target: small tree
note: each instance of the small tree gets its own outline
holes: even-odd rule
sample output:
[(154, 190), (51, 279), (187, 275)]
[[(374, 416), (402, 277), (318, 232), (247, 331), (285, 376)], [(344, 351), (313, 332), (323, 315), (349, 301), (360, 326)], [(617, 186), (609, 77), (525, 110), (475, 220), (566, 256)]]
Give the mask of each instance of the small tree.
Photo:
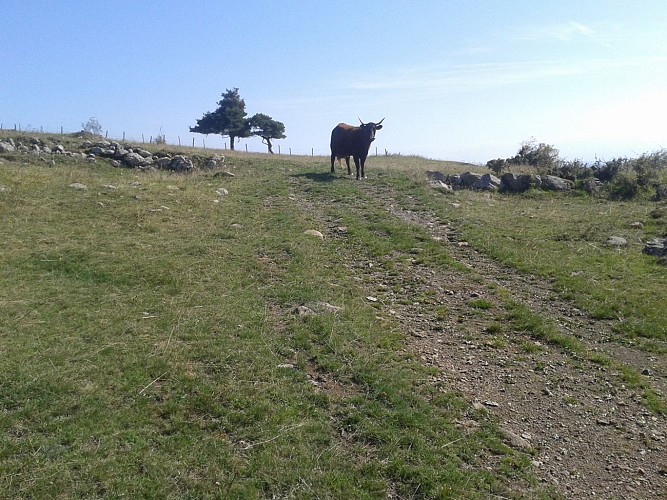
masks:
[(102, 127), (99, 121), (95, 117), (91, 117), (86, 123), (82, 123), (82, 132), (87, 133), (97, 136), (102, 136)]
[(271, 117), (262, 113), (258, 113), (251, 117), (248, 122), (250, 128), (251, 134), (262, 138), (263, 144), (267, 145), (269, 154), (273, 154), (271, 139), (283, 139), (286, 137), (284, 124), (275, 120)]
[(238, 87), (225, 92), (222, 96), (222, 100), (218, 102), (218, 109), (212, 112), (206, 112), (194, 127), (190, 127), (190, 131), (195, 133), (210, 134), (212, 133), (230, 137), (230, 149), (234, 150), (235, 139), (250, 137), (250, 130), (248, 122), (245, 118), (246, 114), (244, 100), (240, 98)]

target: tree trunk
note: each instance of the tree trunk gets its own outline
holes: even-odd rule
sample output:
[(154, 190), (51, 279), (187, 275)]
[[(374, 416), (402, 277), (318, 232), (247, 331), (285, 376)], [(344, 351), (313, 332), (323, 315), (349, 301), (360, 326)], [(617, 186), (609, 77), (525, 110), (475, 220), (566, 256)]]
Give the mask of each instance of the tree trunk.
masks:
[(267, 146), (268, 147), (268, 151), (270, 154), (274, 154), (273, 150), (272, 149), (272, 144), (270, 140), (270, 138), (264, 138), (263, 141)]
[(236, 149), (234, 148), (235, 138), (237, 138), (233, 135), (229, 135), (230, 141), (230, 149), (232, 150)]

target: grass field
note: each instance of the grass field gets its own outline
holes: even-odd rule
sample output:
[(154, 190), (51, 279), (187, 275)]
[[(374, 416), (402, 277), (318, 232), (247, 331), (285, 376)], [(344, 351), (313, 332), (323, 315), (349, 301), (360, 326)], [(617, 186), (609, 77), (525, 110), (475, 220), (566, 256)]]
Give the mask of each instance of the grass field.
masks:
[[(667, 335), (667, 270), (642, 253), (640, 240), (666, 232), (667, 220), (651, 203), (613, 203), (580, 196), (536, 193), (519, 197), (457, 192), (458, 209), (423, 185), (424, 170), (462, 171), (471, 167), (402, 156), (385, 158), (381, 166), (369, 160), (369, 181), (329, 182), (327, 158), (228, 154), (226, 166), (236, 177), (217, 177), (213, 171), (185, 175), (127, 170), (56, 157), (54, 166), (28, 156), (11, 155), (0, 167), (0, 388), (0, 497), (324, 498), (447, 497), (451, 498), (549, 496), (530, 476), (530, 457), (504, 445), (495, 426), (485, 419), (475, 431), (463, 430), (456, 422), (478, 414), (460, 394), (436, 389), (425, 382), (431, 372), (401, 349), (405, 339), (398, 325), (379, 318), (367, 293), (344, 264), (348, 260), (419, 247), (434, 266), (458, 265), (419, 229), (403, 223), (368, 202), (367, 182), (392, 189), (399, 203), (408, 197), (456, 225), (471, 245), (517, 270), (544, 276), (565, 296), (598, 318), (619, 318), (618, 342), (636, 342), (659, 353)], [(316, 238), (303, 231), (321, 228), (322, 216), (347, 229), (348, 239)], [(332, 304), (341, 309), (302, 317), (293, 311), (298, 305)], [(299, 200), (315, 197), (330, 201), (327, 214), (316, 214)], [(631, 244), (619, 251), (603, 245), (610, 235), (625, 236)], [(628, 226), (635, 220), (646, 224), (641, 232)], [(216, 196), (217, 187), (228, 188), (228, 196)], [(71, 183), (84, 183), (88, 189), (72, 189)]]

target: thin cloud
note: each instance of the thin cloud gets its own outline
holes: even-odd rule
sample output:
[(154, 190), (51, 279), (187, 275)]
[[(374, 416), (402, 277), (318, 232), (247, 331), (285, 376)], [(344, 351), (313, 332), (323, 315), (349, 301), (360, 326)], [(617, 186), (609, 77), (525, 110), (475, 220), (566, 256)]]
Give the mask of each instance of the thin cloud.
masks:
[(552, 26), (545, 29), (545, 33), (546, 35), (559, 40), (568, 41), (582, 36), (588, 38), (594, 38), (597, 34), (595, 30), (583, 24), (572, 21), (568, 23)]
[(667, 57), (649, 57), (651, 58), (630, 59), (584, 60), (572, 62), (552, 61), (510, 62), (506, 63), (489, 63), (457, 65), (446, 68), (412, 68), (375, 74), (362, 80), (348, 81), (342, 87), (355, 91), (429, 90), (466, 91), (540, 81), (550, 81), (581, 76), (601, 76), (621, 70), (637, 67), (667, 63)]

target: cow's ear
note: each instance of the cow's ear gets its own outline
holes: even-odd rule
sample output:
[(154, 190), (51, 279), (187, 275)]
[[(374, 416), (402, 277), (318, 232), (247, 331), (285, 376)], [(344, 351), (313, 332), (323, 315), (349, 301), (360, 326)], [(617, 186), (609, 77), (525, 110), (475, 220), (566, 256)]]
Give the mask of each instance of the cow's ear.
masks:
[(376, 128), (376, 130), (382, 129), (383, 126), (382, 125), (378, 125), (374, 128)]

